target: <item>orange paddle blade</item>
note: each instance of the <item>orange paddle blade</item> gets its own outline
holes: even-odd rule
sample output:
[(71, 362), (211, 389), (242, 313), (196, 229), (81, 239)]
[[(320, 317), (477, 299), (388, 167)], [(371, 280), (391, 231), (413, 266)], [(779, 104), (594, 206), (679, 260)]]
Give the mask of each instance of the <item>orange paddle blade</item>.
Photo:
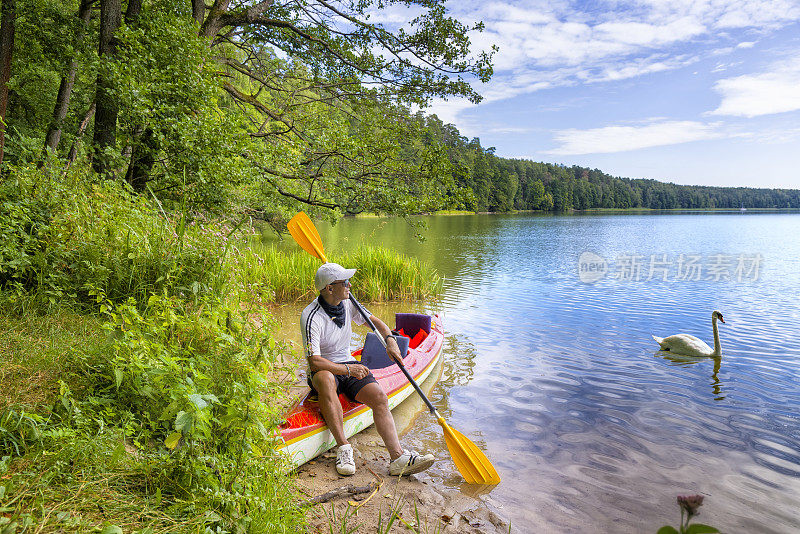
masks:
[(315, 226), (308, 216), (303, 212), (298, 212), (287, 224), (288, 230), (297, 243), (306, 251), (310, 254), (327, 263), (328, 261), (325, 255), (321, 238)]
[(467, 482), (471, 484), (498, 484), (501, 480), (499, 474), (486, 456), (474, 443), (461, 433), (447, 425), (443, 418), (439, 417), (438, 422), (443, 428), (446, 444), (457, 468)]

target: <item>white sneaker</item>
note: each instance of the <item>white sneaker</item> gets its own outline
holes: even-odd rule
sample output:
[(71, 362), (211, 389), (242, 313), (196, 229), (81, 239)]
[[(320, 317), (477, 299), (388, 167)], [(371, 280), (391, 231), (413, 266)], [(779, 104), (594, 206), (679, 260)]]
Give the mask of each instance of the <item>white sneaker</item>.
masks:
[(353, 449), (351, 444), (346, 444), (339, 447), (337, 451), (336, 471), (341, 475), (349, 476), (354, 474), (356, 469), (354, 458)]
[(430, 454), (421, 455), (415, 451), (404, 450), (402, 454), (396, 459), (390, 463), (389, 471), (391, 476), (405, 475), (418, 473), (427, 469), (432, 466), (435, 460), (434, 456)]

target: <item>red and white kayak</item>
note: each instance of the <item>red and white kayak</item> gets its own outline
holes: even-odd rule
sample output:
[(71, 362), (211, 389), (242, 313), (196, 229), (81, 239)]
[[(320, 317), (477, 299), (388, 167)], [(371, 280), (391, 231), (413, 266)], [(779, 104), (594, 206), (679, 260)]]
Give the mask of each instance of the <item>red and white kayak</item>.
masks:
[[(283, 423), (279, 427), (280, 438), (276, 449), (286, 455), (294, 466), (299, 466), (327, 451), (335, 445), (335, 441), (320, 413), (318, 402), (308, 396), (301, 399), (287, 412)], [(395, 331), (409, 338), (409, 348), (404, 360), (405, 367), (419, 384), (426, 379), (441, 357), (444, 337), (440, 317), (419, 314), (397, 314)], [(354, 357), (369, 367), (378, 383), (388, 395), (390, 411), (415, 391), (396, 363), (391, 364), (384, 352), (375, 356), (368, 339), (367, 348), (354, 352)], [(348, 438), (373, 424), (373, 411), (365, 405), (351, 401), (343, 395), (339, 395), (344, 415), (344, 432)], [(360, 357), (363, 350), (364, 356)]]

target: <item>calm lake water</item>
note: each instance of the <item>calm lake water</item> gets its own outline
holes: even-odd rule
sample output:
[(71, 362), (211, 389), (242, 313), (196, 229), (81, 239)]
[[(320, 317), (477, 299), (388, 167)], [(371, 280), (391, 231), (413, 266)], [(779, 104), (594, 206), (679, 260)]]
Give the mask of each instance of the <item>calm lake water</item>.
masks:
[[(447, 278), (441, 300), (401, 307), (440, 313), (448, 336), (442, 378), (430, 396), (448, 422), (485, 449), (504, 481), (486, 493), (461, 483), (432, 416), (420, 415), (403, 438), (406, 445), (434, 451), (441, 460), (425, 477), (484, 501), (521, 531), (654, 532), (664, 524), (678, 525), (677, 494), (698, 493), (707, 496), (699, 520), (729, 532), (797, 532), (800, 528), (800, 328), (800, 213), (685, 213), (541, 216), (533, 215), (468, 215), (429, 217), (424, 244), (412, 239), (413, 230), (402, 220), (372, 219), (344, 220), (332, 228), (319, 225), (327, 251), (351, 248), (362, 241), (385, 245), (430, 262)], [(710, 316), (715, 308), (723, 313), (727, 324), (721, 324), (722, 358), (667, 358), (650, 336), (691, 333), (713, 345)], [(387, 318), (398, 306), (372, 307), (372, 311)]]

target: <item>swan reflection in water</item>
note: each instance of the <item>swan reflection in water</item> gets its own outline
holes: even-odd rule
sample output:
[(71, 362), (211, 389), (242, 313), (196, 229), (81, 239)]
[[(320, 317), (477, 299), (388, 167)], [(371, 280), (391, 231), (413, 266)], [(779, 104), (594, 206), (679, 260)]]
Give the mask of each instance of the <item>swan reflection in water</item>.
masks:
[(722, 392), (722, 388), (723, 384), (720, 380), (718, 376), (721, 366), (722, 359), (721, 355), (707, 357), (697, 356), (688, 356), (672, 353), (665, 351), (657, 351), (655, 356), (668, 360), (672, 365), (684, 367), (697, 364), (709, 360), (713, 360), (713, 366), (711, 378), (711, 384), (714, 400), (722, 401), (727, 397)]

